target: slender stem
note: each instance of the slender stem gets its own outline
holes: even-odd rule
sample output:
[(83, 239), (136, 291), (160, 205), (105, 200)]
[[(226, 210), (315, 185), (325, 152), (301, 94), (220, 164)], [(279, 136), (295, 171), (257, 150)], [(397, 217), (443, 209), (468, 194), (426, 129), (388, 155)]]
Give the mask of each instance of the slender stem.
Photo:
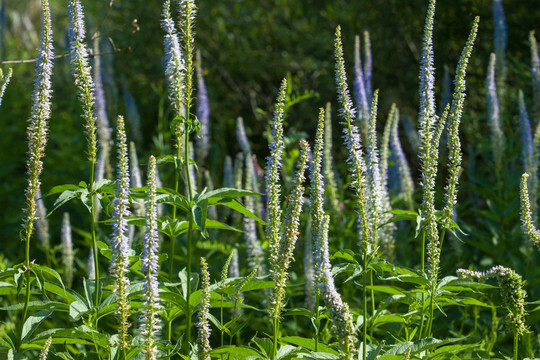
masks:
[(21, 320), (22, 322), (20, 328), (20, 337), (19, 346), (22, 345), (22, 336), (23, 326), (27, 318), (29, 302), (30, 298), (30, 262), (29, 258), (30, 258), (29, 254), (30, 250), (30, 236), (31, 232), (29, 230), (26, 234), (25, 255), (25, 270), (26, 284), (25, 299), (25, 303), (23, 312), (23, 316)]
[(190, 299), (192, 291), (191, 288), (191, 265), (192, 239), (193, 217), (190, 211), (189, 218), (189, 222), (187, 236), (187, 296), (187, 300), (186, 298), (187, 303), (186, 308), (187, 306), (187, 328), (186, 335), (188, 347), (191, 340), (191, 316)]
[(276, 315), (273, 320), (273, 347), (271, 360), (276, 360), (277, 355), (277, 351), (279, 334), (279, 319)]
[[(373, 286), (373, 272), (370, 271), (370, 284), (371, 288), (370, 291), (371, 295), (372, 319), (374, 319), (375, 313), (376, 312), (375, 307), (374, 291)], [(370, 327), (370, 337), (374, 336), (373, 335), (373, 327)]]
[[(367, 274), (368, 252), (368, 248), (366, 244), (364, 251), (364, 261), (363, 272), (364, 270), (363, 277), (363, 317), (364, 315), (363, 324), (363, 345), (362, 347), (363, 355), (362, 359), (365, 360), (367, 359), (367, 322), (368, 318), (367, 309)], [(367, 244), (367, 238), (365, 243)]]
[(513, 360), (517, 360), (518, 358), (518, 348), (519, 336), (515, 331), (514, 334), (514, 338), (513, 355)]
[[(93, 185), (94, 179), (95, 163), (91, 162), (90, 182), (89, 187), (91, 207), (90, 216), (90, 220), (91, 232), (93, 255), (94, 259), (95, 277), (95, 305), (97, 309), (99, 302), (100, 283), (99, 264), (99, 253), (96, 236), (95, 225), (94, 202), (94, 193)], [(96, 331), (98, 319), (96, 316)]]
[(222, 282), (221, 297), (221, 302), (220, 315), (221, 333), (221, 343), (220, 341), (221, 347), (224, 345), (224, 339), (223, 320), (223, 306), (224, 302), (223, 291), (224, 281)]
[[(421, 258), (421, 272), (422, 276), (425, 276), (425, 231), (423, 231), (422, 234)], [(422, 339), (422, 335), (424, 323), (424, 312), (425, 298), (425, 294), (426, 293), (422, 292), (422, 297), (421, 318), (421, 323), (420, 328), (418, 334), (418, 339), (420, 340)]]
[[(179, 181), (180, 180), (179, 176), (180, 172), (178, 166), (178, 162), (181, 156), (181, 137), (177, 135), (177, 151), (175, 163), (175, 193), (178, 193)], [(171, 246), (170, 250), (169, 267), (169, 279), (172, 283), (173, 277), (174, 260), (175, 254), (175, 249), (176, 237), (171, 236), (170, 238)], [(176, 220), (177, 210), (176, 206), (173, 206), (173, 224)]]
[(318, 352), (318, 348), (320, 332), (320, 316), (319, 309), (320, 295), (319, 291), (317, 291), (316, 298), (315, 310), (316, 318), (315, 325), (316, 323), (316, 328), (315, 347), (315, 352)]

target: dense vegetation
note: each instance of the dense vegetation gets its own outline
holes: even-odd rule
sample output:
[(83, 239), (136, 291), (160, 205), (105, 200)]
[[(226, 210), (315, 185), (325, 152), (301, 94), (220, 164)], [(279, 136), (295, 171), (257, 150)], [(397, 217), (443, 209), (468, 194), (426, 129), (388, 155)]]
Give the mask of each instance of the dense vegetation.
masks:
[(540, 62), (534, 31), (538, 10), (515, 5), (507, 20), (502, 1), (462, 1), (413, 3), (389, 1), (385, 4), (281, 0), (272, 5), (251, 1), (196, 2), (166, 0), (158, 6), (138, 1), (83, 4), (77, 0), (64, 4), (42, 0), (19, 9), (3, 2), (0, 14), (0, 126), (5, 140), (1, 146), (4, 250), (0, 262), (0, 355), (10, 359), (164, 359), (168, 358), (231, 359), (519, 359), (539, 357), (537, 306), (540, 296), (538, 209), (538, 167), (540, 159)]

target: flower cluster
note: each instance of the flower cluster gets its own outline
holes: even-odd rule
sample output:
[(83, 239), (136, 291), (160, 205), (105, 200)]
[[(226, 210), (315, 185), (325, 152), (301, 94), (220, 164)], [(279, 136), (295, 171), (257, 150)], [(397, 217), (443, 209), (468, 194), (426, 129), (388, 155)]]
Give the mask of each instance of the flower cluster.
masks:
[(94, 106), (95, 104), (95, 86), (91, 75), (92, 73), (88, 58), (88, 50), (85, 41), (85, 26), (83, 16), (83, 9), (80, 0), (70, 0), (68, 7), (68, 17), (70, 18), (69, 31), (71, 62), (75, 79), (75, 83), (79, 91), (79, 97), (82, 103), (84, 119), (88, 142), (88, 158), (91, 163), (95, 164), (97, 160), (97, 148), (98, 146), (96, 136), (96, 118)]
[(149, 159), (148, 172), (145, 223), (146, 228), (143, 243), (143, 250), (141, 256), (141, 262), (142, 266), (141, 270), (144, 275), (144, 289), (143, 294), (144, 298), (140, 330), (145, 339), (144, 349), (147, 360), (155, 360), (157, 352), (156, 339), (157, 334), (160, 328), (159, 323), (159, 314), (162, 308), (160, 301), (158, 285), (158, 275), (159, 267), (158, 263), (159, 245), (159, 239), (157, 225), (156, 181), (156, 158), (151, 155)]
[(533, 214), (531, 210), (531, 206), (529, 198), (529, 191), (528, 193), (527, 179), (530, 174), (524, 173), (521, 179), (520, 193), (521, 211), (521, 219), (522, 227), (523, 231), (530, 240), (540, 249), (540, 231), (536, 229), (533, 218)]
[(370, 242), (371, 237), (367, 214), (368, 207), (367, 203), (368, 199), (367, 194), (366, 165), (363, 156), (358, 128), (352, 123), (355, 117), (356, 110), (353, 105), (349, 95), (341, 37), (341, 28), (338, 26), (336, 30), (335, 50), (336, 66), (336, 79), (338, 91), (338, 101), (341, 107), (340, 111), (340, 115), (343, 119), (342, 123), (343, 127), (343, 136), (346, 148), (349, 155), (347, 161), (350, 167), (353, 179), (352, 186), (356, 193), (360, 215), (359, 218), (360, 242), (364, 253), (367, 254), (370, 250), (371, 245)]
[(397, 108), (392, 119), (391, 139), (390, 143), (392, 150), (392, 152), (397, 160), (400, 175), (400, 179), (401, 187), (403, 191), (406, 195), (409, 208), (413, 209), (413, 203), (414, 183), (412, 179), (411, 171), (400, 141), (399, 136), (398, 130), (399, 126), (399, 111)]
[[(279, 318), (281, 312), (284, 306), (283, 299), (285, 295), (286, 282), (288, 278), (288, 270), (290, 263), (294, 260), (293, 253), (298, 235), (298, 231), (302, 206), (304, 202), (304, 190), (303, 183), (305, 179), (305, 172), (308, 160), (309, 146), (305, 140), (300, 142), (300, 154), (297, 166), (297, 170), (293, 180), (294, 188), (292, 193), (289, 198), (283, 222), (283, 234), (278, 244), (276, 254), (276, 261), (272, 263), (271, 269), (271, 273), (274, 284), (273, 293), (271, 299), (271, 305), (270, 314), (273, 319)], [(277, 233), (282, 233), (279, 229)]]
[(266, 232), (270, 250), (270, 260), (271, 268), (277, 267), (280, 238), (280, 228), (282, 211), (281, 206), (281, 189), (279, 172), (281, 167), (282, 154), (284, 149), (283, 134), (283, 123), (285, 111), (285, 100), (287, 89), (287, 82), (285, 78), (282, 82), (277, 100), (271, 132), (273, 141), (270, 145), (270, 155), (267, 159), (267, 163), (265, 175), (267, 199), (267, 207), (266, 205), (268, 227)]
[(127, 217), (130, 216), (129, 203), (129, 189), (130, 181), (127, 142), (124, 118), (119, 115), (117, 123), (118, 168), (117, 179), (117, 183), (114, 204), (114, 211), (112, 215), (113, 221), (113, 231), (111, 243), (113, 251), (110, 270), (115, 279), (114, 290), (117, 294), (118, 309), (117, 312), (120, 324), (120, 341), (119, 348), (126, 349), (128, 345), (128, 329), (130, 325), (128, 319), (130, 306), (127, 297), (127, 288), (130, 282), (127, 276), (129, 269), (129, 252), (130, 248), (127, 234)]
[(495, 76), (496, 55), (492, 52), (490, 58), (486, 81), (487, 95), (489, 124), (491, 128), (491, 140), (493, 144), (492, 148), (495, 161), (497, 175), (500, 174), (502, 165), (502, 159), (504, 151), (504, 141), (503, 132), (501, 128), (499, 106)]
[(498, 61), (498, 67), (497, 71), (500, 83), (500, 84), (504, 84), (506, 77), (506, 64), (505, 57), (507, 41), (507, 26), (504, 11), (502, 4), (502, 0), (493, 0), (493, 7), (494, 31), (494, 45), (495, 51)]
[(328, 239), (329, 216), (324, 214), (324, 186), (323, 177), (321, 171), (321, 163), (323, 154), (324, 140), (324, 110), (321, 108), (316, 137), (313, 158), (310, 169), (310, 179), (311, 183), (310, 194), (312, 226), (312, 232), (314, 241), (313, 248), (313, 268), (315, 272), (315, 277), (316, 285), (326, 304), (332, 320), (332, 327), (336, 333), (343, 354), (343, 358), (348, 359), (355, 358), (355, 350), (354, 345), (356, 340), (354, 336), (355, 331), (353, 324), (352, 317), (347, 304), (343, 302), (335, 286), (332, 275), (332, 269), (329, 258)]
[[(183, 55), (181, 50), (179, 38), (175, 26), (174, 22), (172, 19), (170, 9), (170, 0), (166, 0), (164, 3), (161, 25), (165, 32), (164, 43), (166, 59), (165, 72), (169, 82), (169, 98), (173, 106), (177, 116), (182, 116), (184, 111), (183, 107), (185, 95), (184, 92), (184, 75), (185, 67)], [(181, 126), (176, 126), (177, 137), (182, 128)]]
[(25, 236), (26, 242), (30, 240), (36, 218), (36, 196), (40, 188), (41, 183), (39, 178), (43, 167), (42, 159), (47, 141), (48, 121), (51, 114), (51, 98), (52, 94), (51, 85), (51, 79), (53, 64), (53, 54), (51, 18), (49, 4), (49, 0), (42, 0), (42, 6), (43, 16), (41, 32), (41, 39), (39, 52), (35, 70), (35, 74), (34, 91), (32, 96), (33, 102), (32, 108), (27, 130), (28, 138), (28, 152), (27, 169), (28, 181), (26, 191), (26, 208), (23, 209), (24, 215), (24, 222)]
[(459, 137), (459, 128), (464, 106), (466, 82), (465, 80), (466, 74), (466, 70), (472, 51), (478, 28), (479, 17), (476, 17), (473, 24), (469, 37), (458, 62), (454, 84), (455, 88), (453, 93), (450, 111), (448, 118), (448, 156), (449, 168), (448, 183), (446, 187), (445, 201), (445, 205), (443, 209), (443, 226), (448, 227), (457, 201), (457, 188), (459, 175), (461, 171), (461, 143)]
[[(109, 155), (112, 141), (111, 136), (112, 131), (111, 131), (106, 109), (106, 103), (102, 77), (101, 58), (100, 56), (96, 56), (94, 62), (95, 101), (95, 105), (97, 120), (97, 133), (99, 146), (100, 150), (98, 154), (95, 181), (98, 181), (104, 178), (106, 173), (109, 177), (112, 173)], [(95, 44), (94, 51), (98, 52), (99, 39), (95, 39)]]
[(46, 360), (52, 343), (52, 336), (50, 336), (46, 341), (42, 348), (39, 356), (39, 360)]
[[(431, 131), (435, 122), (435, 115), (436, 111), (435, 106), (434, 92), (435, 82), (435, 74), (433, 52), (433, 30), (436, 0), (430, 0), (424, 29), (423, 46), (421, 59), (420, 80), (420, 91), (419, 89), (420, 99), (419, 124), (421, 141), (424, 147), (428, 146)], [(425, 154), (423, 161), (426, 161)]]
[(328, 101), (326, 105), (325, 114), (325, 123), (324, 127), (325, 131), (324, 135), (323, 158), (322, 170), (327, 183), (327, 189), (330, 201), (330, 204), (333, 211), (337, 212), (339, 208), (338, 193), (336, 178), (332, 165), (334, 161), (332, 154), (332, 126), (331, 105)]
[(208, 265), (205, 258), (201, 258), (202, 288), (201, 300), (199, 304), (198, 313), (198, 321), (196, 325), (198, 329), (198, 356), (199, 360), (210, 360), (211, 347), (209, 342), (210, 336), (210, 330), (208, 318), (210, 306), (210, 276), (208, 270)]
[[(248, 259), (248, 263), (251, 269), (256, 269), (259, 276), (265, 275), (266, 271), (264, 260), (264, 254), (260, 242), (258, 241), (255, 220), (246, 216), (243, 220), (244, 237), (246, 241)], [(253, 184), (253, 177), (254, 173), (253, 166), (253, 161), (251, 157), (246, 156), (246, 190), (254, 191), (252, 184)], [(245, 199), (245, 206), (247, 210), (254, 212), (255, 208), (253, 197), (247, 196)]]
[(197, 101), (196, 114), (201, 126), (200, 128), (199, 135), (196, 139), (198, 148), (199, 163), (203, 163), (208, 154), (210, 145), (210, 124), (209, 122), (210, 110), (207, 91), (203, 73), (202, 62), (200, 51), (197, 51), (197, 58), (196, 72), (197, 76)]
[(364, 130), (367, 130), (369, 115), (370, 109), (369, 111), (368, 98), (366, 92), (366, 85), (362, 63), (361, 58), (360, 37), (357, 35), (355, 38), (354, 68), (354, 83), (353, 83), (355, 99), (356, 104), (359, 111), (360, 124), (364, 127)]
[(43, 248), (48, 252), (50, 249), (50, 240), (49, 225), (47, 217), (47, 210), (44, 204), (43, 198), (40, 190), (37, 191), (36, 198), (36, 205), (37, 209), (36, 216), (36, 221), (35, 223), (37, 236), (40, 241)]
[(531, 76), (533, 85), (534, 95), (533, 93), (535, 107), (535, 115), (540, 116), (540, 57), (538, 52), (538, 48), (537, 41), (535, 37), (534, 31), (531, 31), (529, 35), (530, 48), (531, 56)]
[(507, 324), (512, 332), (520, 336), (527, 332), (527, 327), (525, 323), (526, 312), (524, 307), (527, 294), (524, 289), (525, 283), (520, 275), (513, 270), (499, 265), (492, 268), (484, 272), (473, 271), (464, 269), (458, 269), (457, 273), (459, 277), (479, 280), (491, 278), (495, 278), (498, 282), (501, 292), (502, 299), (505, 306), (509, 311), (507, 318)]
[(65, 266), (65, 270), (66, 286), (71, 287), (73, 276), (74, 252), (73, 247), (71, 226), (69, 213), (65, 212), (63, 215), (63, 219), (61, 231), (62, 251), (62, 262)]

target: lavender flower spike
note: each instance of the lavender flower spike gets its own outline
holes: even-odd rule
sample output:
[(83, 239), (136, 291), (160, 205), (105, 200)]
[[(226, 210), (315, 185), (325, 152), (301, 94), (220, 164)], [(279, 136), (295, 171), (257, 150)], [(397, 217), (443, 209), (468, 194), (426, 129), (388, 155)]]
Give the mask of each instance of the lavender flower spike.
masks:
[[(183, 115), (183, 105), (185, 97), (184, 90), (184, 78), (185, 66), (183, 57), (180, 46), (180, 43), (176, 28), (170, 12), (170, 0), (165, 0), (163, 7), (163, 11), (161, 25), (166, 34), (165, 33), (164, 43), (166, 58), (165, 73), (169, 83), (169, 97), (177, 116)], [(176, 126), (177, 136), (181, 136), (182, 126)]]
[(414, 188), (414, 184), (411, 173), (409, 165), (402, 147), (400, 141), (398, 132), (399, 122), (399, 111), (400, 110), (396, 109), (392, 122), (391, 139), (391, 145), (392, 151), (395, 155), (397, 159), (399, 170), (401, 187), (406, 196), (409, 207), (411, 210), (414, 209), (414, 202), (413, 198)]
[(117, 123), (118, 168), (117, 179), (117, 185), (115, 194), (113, 218), (113, 231), (111, 243), (113, 251), (110, 270), (115, 280), (114, 291), (117, 295), (118, 308), (117, 313), (119, 320), (119, 348), (123, 350), (128, 348), (128, 329), (130, 325), (128, 318), (130, 305), (127, 296), (127, 288), (130, 282), (126, 275), (129, 273), (129, 241), (126, 233), (128, 228), (127, 217), (130, 216), (129, 203), (129, 190), (130, 182), (127, 143), (124, 118), (119, 115)]
[(506, 64), (505, 57), (507, 41), (507, 28), (506, 21), (502, 4), (502, 0), (493, 0), (494, 35), (494, 45), (495, 51), (498, 61), (497, 71), (498, 79), (499, 91), (501, 91), (501, 97), (503, 94), (504, 88), (504, 84), (506, 77)]
[(372, 57), (371, 44), (370, 35), (369, 31), (363, 31), (364, 39), (364, 76), (366, 95), (367, 99), (373, 98), (372, 87)]
[(530, 51), (531, 53), (531, 74), (533, 86), (533, 93), (534, 102), (535, 106), (534, 113), (537, 118), (540, 117), (540, 57), (538, 51), (538, 47), (537, 42), (534, 31), (529, 32)]
[(29, 243), (36, 218), (36, 196), (40, 188), (41, 183), (39, 178), (43, 167), (42, 158), (44, 154), (47, 141), (48, 121), (51, 111), (51, 79), (53, 64), (52, 30), (49, 3), (49, 0), (42, 0), (43, 18), (41, 33), (41, 40), (37, 63), (36, 62), (35, 74), (34, 91), (32, 96), (33, 102), (32, 108), (27, 130), (28, 138), (28, 155), (27, 166), (28, 184), (25, 192), (26, 196), (26, 206), (24, 210), (24, 218), (23, 222), (24, 230), (24, 238), (27, 243), (27, 250), (29, 250)]
[(500, 174), (502, 166), (502, 161), (505, 144), (500, 122), (500, 113), (495, 76), (496, 55), (492, 52), (490, 59), (486, 81), (487, 92), (488, 112), (489, 123), (491, 128), (491, 137), (493, 154), (495, 161), (497, 175)]
[(36, 215), (37, 215), (35, 224), (38, 237), (44, 250), (48, 253), (50, 249), (50, 240), (49, 225), (47, 217), (47, 210), (45, 207), (41, 191), (38, 191), (36, 195), (36, 201), (37, 211)]
[(523, 231), (530, 240), (533, 243), (540, 249), (540, 231), (536, 227), (534, 223), (529, 196), (527, 184), (527, 179), (530, 174), (524, 173), (521, 179), (520, 193), (521, 211), (521, 219), (522, 227)]
[(531, 127), (526, 107), (523, 92), (521, 89), (518, 91), (519, 111), (519, 117), (521, 133), (522, 153), (523, 166), (525, 171), (530, 172), (532, 171), (534, 166), (533, 149), (533, 139)]
[(364, 76), (361, 58), (360, 37), (357, 35), (355, 38), (354, 68), (354, 89), (355, 101), (358, 109), (359, 115), (360, 125), (364, 131), (367, 131), (370, 109), (369, 111), (368, 99), (365, 86), (366, 84)]
[(91, 74), (92, 73), (88, 59), (88, 51), (85, 41), (85, 26), (83, 16), (83, 9), (79, 0), (70, 0), (68, 7), (68, 16), (70, 20), (69, 26), (69, 30), (71, 62), (75, 79), (75, 83), (79, 91), (79, 97), (82, 103), (83, 111), (83, 117), (85, 120), (85, 125), (88, 142), (88, 160), (94, 165), (97, 160), (97, 150), (98, 146), (97, 142), (96, 133), (95, 96), (95, 86)]
[(3, 75), (3, 72), (1, 68), (0, 71), (0, 105), (1, 107), (3, 97), (8, 84), (9, 84), (13, 72), (11, 67), (6, 75)]
[(208, 265), (205, 258), (201, 258), (202, 288), (201, 300), (199, 304), (198, 315), (198, 321), (196, 325), (198, 329), (198, 360), (211, 360), (210, 353), (212, 349), (209, 342), (210, 334), (210, 330), (208, 318), (210, 306), (210, 276), (208, 270)]
[(65, 212), (63, 215), (63, 219), (61, 231), (62, 249), (62, 262), (65, 266), (65, 270), (66, 286), (71, 287), (73, 276), (74, 253), (73, 248), (72, 235), (70, 221), (69, 213)]
[(142, 271), (145, 277), (143, 295), (144, 299), (141, 320), (140, 331), (144, 338), (144, 349), (146, 360), (157, 360), (157, 351), (156, 340), (157, 334), (160, 328), (159, 323), (159, 314), (162, 308), (160, 301), (158, 285), (158, 275), (159, 267), (158, 263), (159, 245), (159, 239), (157, 227), (156, 177), (156, 160), (154, 156), (150, 156), (148, 168), (146, 207), (145, 223), (146, 229), (144, 239), (144, 247), (141, 255)]
[(199, 164), (203, 164), (208, 154), (210, 146), (210, 122), (209, 118), (210, 114), (210, 110), (208, 96), (203, 72), (201, 55), (199, 50), (196, 54), (197, 63), (196, 67), (197, 79), (197, 102), (196, 111), (197, 117), (200, 122), (200, 128), (199, 135), (196, 139), (197, 148), (198, 148), (197, 154), (199, 158)]
[(332, 155), (332, 122), (331, 105), (329, 101), (326, 105), (325, 114), (325, 126), (323, 160), (322, 170), (326, 179), (328, 184), (327, 189), (329, 197), (329, 200), (332, 210), (337, 213), (339, 209), (338, 188), (334, 171), (332, 165), (334, 162)]

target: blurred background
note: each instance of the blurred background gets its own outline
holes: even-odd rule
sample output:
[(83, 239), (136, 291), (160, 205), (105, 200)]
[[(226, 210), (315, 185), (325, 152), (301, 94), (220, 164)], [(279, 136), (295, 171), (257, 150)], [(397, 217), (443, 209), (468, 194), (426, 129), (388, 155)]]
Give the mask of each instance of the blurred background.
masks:
[[(235, 135), (235, 119), (240, 116), (244, 118), (247, 134), (262, 167), (267, 153), (266, 132), (280, 81), (285, 77), (291, 78), (294, 93), (307, 98), (289, 110), (286, 132), (313, 139), (318, 109), (330, 101), (336, 109), (333, 48), (335, 28), (339, 24), (342, 28), (350, 85), (352, 87), (354, 35), (370, 31), (373, 59), (373, 89), (379, 88), (379, 115), (381, 130), (392, 103), (396, 103), (403, 115), (416, 122), (418, 105), (418, 74), (427, 1), (413, 0), (360, 0), (356, 1), (286, 0), (199, 0), (196, 24), (196, 47), (200, 50), (210, 105), (211, 139), (212, 149), (206, 165), (215, 176), (214, 183), (220, 185), (224, 154), (234, 155), (240, 150)], [(162, 1), (130, 0), (84, 0), (89, 45), (101, 57), (107, 110), (111, 122), (120, 113), (128, 118), (130, 139), (136, 142), (143, 169), (149, 154), (160, 155), (170, 153), (169, 124), (171, 118), (163, 66), (163, 32), (160, 26)], [(0, 215), (0, 227), (4, 254), (17, 254), (22, 248), (19, 237), (25, 182), (26, 122), (30, 113), (34, 63), (16, 63), (36, 58), (39, 42), (40, 0), (2, 0), (0, 12), (0, 66), (5, 70), (12, 66), (14, 74), (0, 109)], [(474, 144), (477, 153), (489, 153), (485, 82), (489, 54), (493, 49), (492, 0), (441, 0), (437, 5), (434, 33), (434, 43), (438, 102), (442, 95), (443, 68), (447, 67), (452, 76), (475, 15), (481, 16), (480, 28), (467, 76), (467, 99), (462, 128), (466, 165), (470, 144)], [(67, 1), (50, 0), (54, 26), (55, 54), (53, 111), (42, 179), (44, 192), (58, 184), (75, 183), (88, 178), (82, 119), (67, 55)], [(504, 0), (504, 4), (508, 24), (507, 81), (511, 89), (522, 88), (529, 103), (532, 96), (528, 34), (532, 30), (539, 30), (540, 0)], [(509, 139), (519, 139), (518, 113), (515, 90), (510, 90), (505, 98)], [(75, 228), (87, 228), (82, 207), (72, 207), (72, 222)], [(337, 117), (334, 112), (336, 160), (339, 164), (344, 155), (340, 151)], [(61, 212), (51, 215), (53, 239), (58, 239)], [(417, 171), (417, 156), (404, 140), (413, 170)], [(47, 197), (44, 204), (51, 210), (53, 200)], [(519, 148), (515, 148), (515, 163), (519, 162)]]

